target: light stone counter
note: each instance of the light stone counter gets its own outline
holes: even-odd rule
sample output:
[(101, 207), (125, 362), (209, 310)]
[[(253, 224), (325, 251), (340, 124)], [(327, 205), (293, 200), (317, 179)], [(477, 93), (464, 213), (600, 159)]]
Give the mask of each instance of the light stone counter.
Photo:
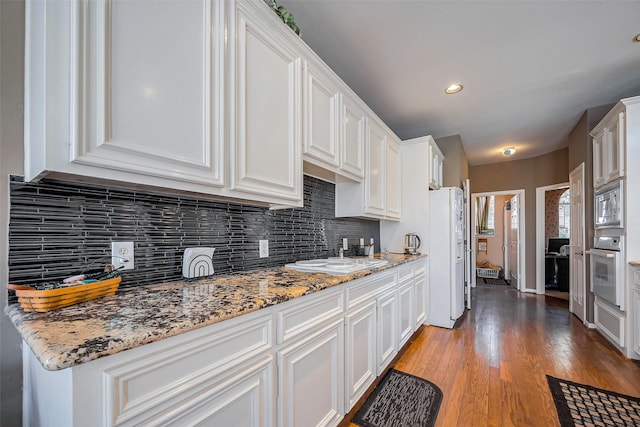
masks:
[(119, 292), (115, 295), (94, 300), (45, 313), (25, 313), (17, 304), (8, 306), (6, 311), (11, 320), (46, 370), (59, 370), (134, 348), (297, 298), (421, 258), (425, 256), (389, 255), (385, 256), (390, 262), (382, 267), (359, 271), (346, 276), (334, 276), (317, 273), (304, 273), (282, 268), (274, 268), (208, 278), (194, 281), (182, 281), (156, 285), (143, 286)]

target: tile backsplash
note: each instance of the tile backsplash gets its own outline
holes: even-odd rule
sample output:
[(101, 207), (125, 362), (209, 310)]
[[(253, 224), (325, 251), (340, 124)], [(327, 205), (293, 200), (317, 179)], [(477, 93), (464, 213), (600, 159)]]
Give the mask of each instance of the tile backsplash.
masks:
[[(350, 245), (357, 244), (360, 238), (374, 238), (379, 251), (379, 225), (377, 221), (349, 218), (335, 218), (335, 188), (333, 184), (304, 176), (304, 207), (273, 211), (262, 207), (134, 190), (44, 180), (36, 184), (23, 182), (21, 177), (12, 177), (9, 234), (9, 282), (26, 284), (60, 279), (89, 270), (94, 270), (110, 262), (111, 241), (134, 241), (136, 269), (123, 272), (121, 288), (176, 280), (181, 278), (183, 253), (186, 247), (207, 246), (216, 248), (213, 263), (216, 275), (276, 266), (302, 259), (319, 258), (336, 255), (343, 237), (348, 237)], [(259, 239), (268, 239), (270, 256), (259, 259)]]

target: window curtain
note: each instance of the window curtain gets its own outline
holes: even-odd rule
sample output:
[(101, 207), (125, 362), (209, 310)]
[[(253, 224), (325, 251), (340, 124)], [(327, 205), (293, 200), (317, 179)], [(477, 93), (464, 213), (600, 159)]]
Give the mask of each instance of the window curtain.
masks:
[(477, 233), (481, 234), (489, 232), (488, 226), (489, 206), (489, 196), (480, 196), (476, 198), (476, 215)]

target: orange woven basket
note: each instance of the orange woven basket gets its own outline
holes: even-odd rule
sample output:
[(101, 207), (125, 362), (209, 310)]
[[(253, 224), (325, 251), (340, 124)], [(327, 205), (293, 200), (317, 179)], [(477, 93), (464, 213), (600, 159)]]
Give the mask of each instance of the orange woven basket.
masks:
[(15, 289), (16, 295), (21, 306), (25, 312), (46, 312), (109, 295), (114, 295), (121, 281), (121, 277), (116, 277), (92, 283), (48, 290), (22, 289)]

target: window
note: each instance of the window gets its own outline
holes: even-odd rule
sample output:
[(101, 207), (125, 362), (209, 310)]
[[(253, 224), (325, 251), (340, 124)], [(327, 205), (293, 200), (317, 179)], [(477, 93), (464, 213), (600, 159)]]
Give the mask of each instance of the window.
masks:
[(558, 205), (559, 213), (559, 219), (558, 223), (559, 227), (558, 237), (566, 238), (570, 238), (570, 193), (568, 189), (560, 196)]
[(477, 234), (484, 235), (495, 235), (495, 230), (494, 226), (495, 220), (495, 203), (494, 196), (480, 196), (476, 198), (476, 226)]

